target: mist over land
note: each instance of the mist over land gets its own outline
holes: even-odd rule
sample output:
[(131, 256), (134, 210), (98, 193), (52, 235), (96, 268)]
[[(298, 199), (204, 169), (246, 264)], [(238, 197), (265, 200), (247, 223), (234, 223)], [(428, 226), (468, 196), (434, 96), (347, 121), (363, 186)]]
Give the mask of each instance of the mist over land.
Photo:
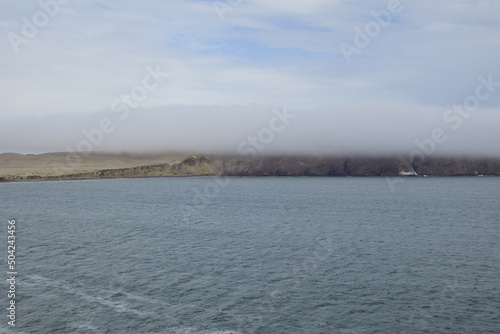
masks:
[[(299, 110), (289, 106), (264, 106), (260, 105), (242, 106), (196, 106), (176, 105), (152, 108), (140, 108), (129, 112), (124, 120), (120, 118), (121, 114), (109, 110), (83, 114), (62, 114), (39, 117), (28, 117), (5, 121), (0, 124), (0, 152), (36, 153), (57, 152), (92, 152), (127, 153), (192, 152), (208, 154), (273, 155), (320, 155), (335, 156), (351, 154), (378, 156), (383, 155), (408, 154), (417, 151), (429, 156), (500, 156), (500, 135), (498, 119), (499, 108), (481, 109), (465, 118), (451, 108), (419, 107), (393, 103), (376, 103), (336, 107), (322, 107)], [(102, 120), (108, 120), (104, 129), (100, 128)], [(439, 133), (437, 137), (433, 134), (437, 128)]]

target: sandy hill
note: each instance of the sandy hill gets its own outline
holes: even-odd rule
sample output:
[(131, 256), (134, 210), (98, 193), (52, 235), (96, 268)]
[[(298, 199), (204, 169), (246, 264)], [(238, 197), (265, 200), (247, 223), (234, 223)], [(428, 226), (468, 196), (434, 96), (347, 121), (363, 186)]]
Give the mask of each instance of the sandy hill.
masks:
[(43, 176), (68, 174), (110, 169), (129, 168), (133, 167), (166, 163), (183, 160), (190, 155), (187, 153), (169, 153), (147, 154), (126, 154), (104, 153), (92, 153), (84, 155), (69, 155), (66, 153), (50, 153), (34, 155), (30, 154), (26, 155), (14, 153), (5, 153), (0, 155), (0, 176), (13, 175), (38, 175)]

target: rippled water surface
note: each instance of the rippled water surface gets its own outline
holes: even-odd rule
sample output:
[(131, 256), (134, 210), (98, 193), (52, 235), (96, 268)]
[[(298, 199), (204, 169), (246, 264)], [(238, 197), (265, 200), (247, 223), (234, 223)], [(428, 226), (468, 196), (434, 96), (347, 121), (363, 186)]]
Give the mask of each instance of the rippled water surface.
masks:
[(480, 177), (443, 178), (407, 178), (391, 187), (385, 178), (170, 178), (20, 183), (0, 184), (2, 230), (0, 236), (5, 242), (7, 219), (17, 218), (18, 293), (16, 330), (6, 329), (6, 283), (2, 278), (2, 320), (0, 330), (9, 333), (135, 333), (139, 332), (188, 333), (340, 333), (345, 334), (390, 333), (500, 333), (500, 178)]

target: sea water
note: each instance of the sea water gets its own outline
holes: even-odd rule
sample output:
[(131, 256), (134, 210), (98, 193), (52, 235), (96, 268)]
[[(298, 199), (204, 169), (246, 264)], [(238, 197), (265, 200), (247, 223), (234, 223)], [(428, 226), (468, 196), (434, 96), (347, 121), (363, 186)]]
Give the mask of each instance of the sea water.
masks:
[[(394, 179), (365, 177), (355, 178), (296, 177), (234, 178), (195, 177), (16, 183), (0, 184), (0, 238), (5, 259), (2, 270), (0, 331), (7, 333), (141, 333), (148, 332), (206, 334), (213, 333), (337, 333), (341, 334), (394, 333), (500, 333), (500, 177), (402, 178), (394, 184)], [(16, 328), (7, 325), (7, 221), (16, 218)]]

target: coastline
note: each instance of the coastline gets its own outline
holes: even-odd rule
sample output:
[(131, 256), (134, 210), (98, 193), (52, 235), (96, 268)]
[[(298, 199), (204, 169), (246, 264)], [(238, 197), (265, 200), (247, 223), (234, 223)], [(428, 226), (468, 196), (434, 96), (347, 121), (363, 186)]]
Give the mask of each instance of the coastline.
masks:
[(146, 163), (137, 166), (129, 167), (99, 169), (87, 164), (88, 171), (72, 172), (71, 167), (66, 170), (58, 168), (61, 173), (42, 173), (37, 170), (37, 166), (33, 167), (31, 173), (17, 174), (0, 174), (0, 182), (23, 182), (56, 181), (111, 179), (168, 177), (239, 176), (296, 176), (337, 177), (418, 177), (480, 176), (500, 176), (500, 158), (440, 157), (434, 157), (406, 161), (399, 156), (381, 157), (368, 157), (364, 156), (350, 157), (286, 156), (260, 156), (254, 157), (248, 156), (214, 155), (190, 155), (179, 161), (151, 164)]

